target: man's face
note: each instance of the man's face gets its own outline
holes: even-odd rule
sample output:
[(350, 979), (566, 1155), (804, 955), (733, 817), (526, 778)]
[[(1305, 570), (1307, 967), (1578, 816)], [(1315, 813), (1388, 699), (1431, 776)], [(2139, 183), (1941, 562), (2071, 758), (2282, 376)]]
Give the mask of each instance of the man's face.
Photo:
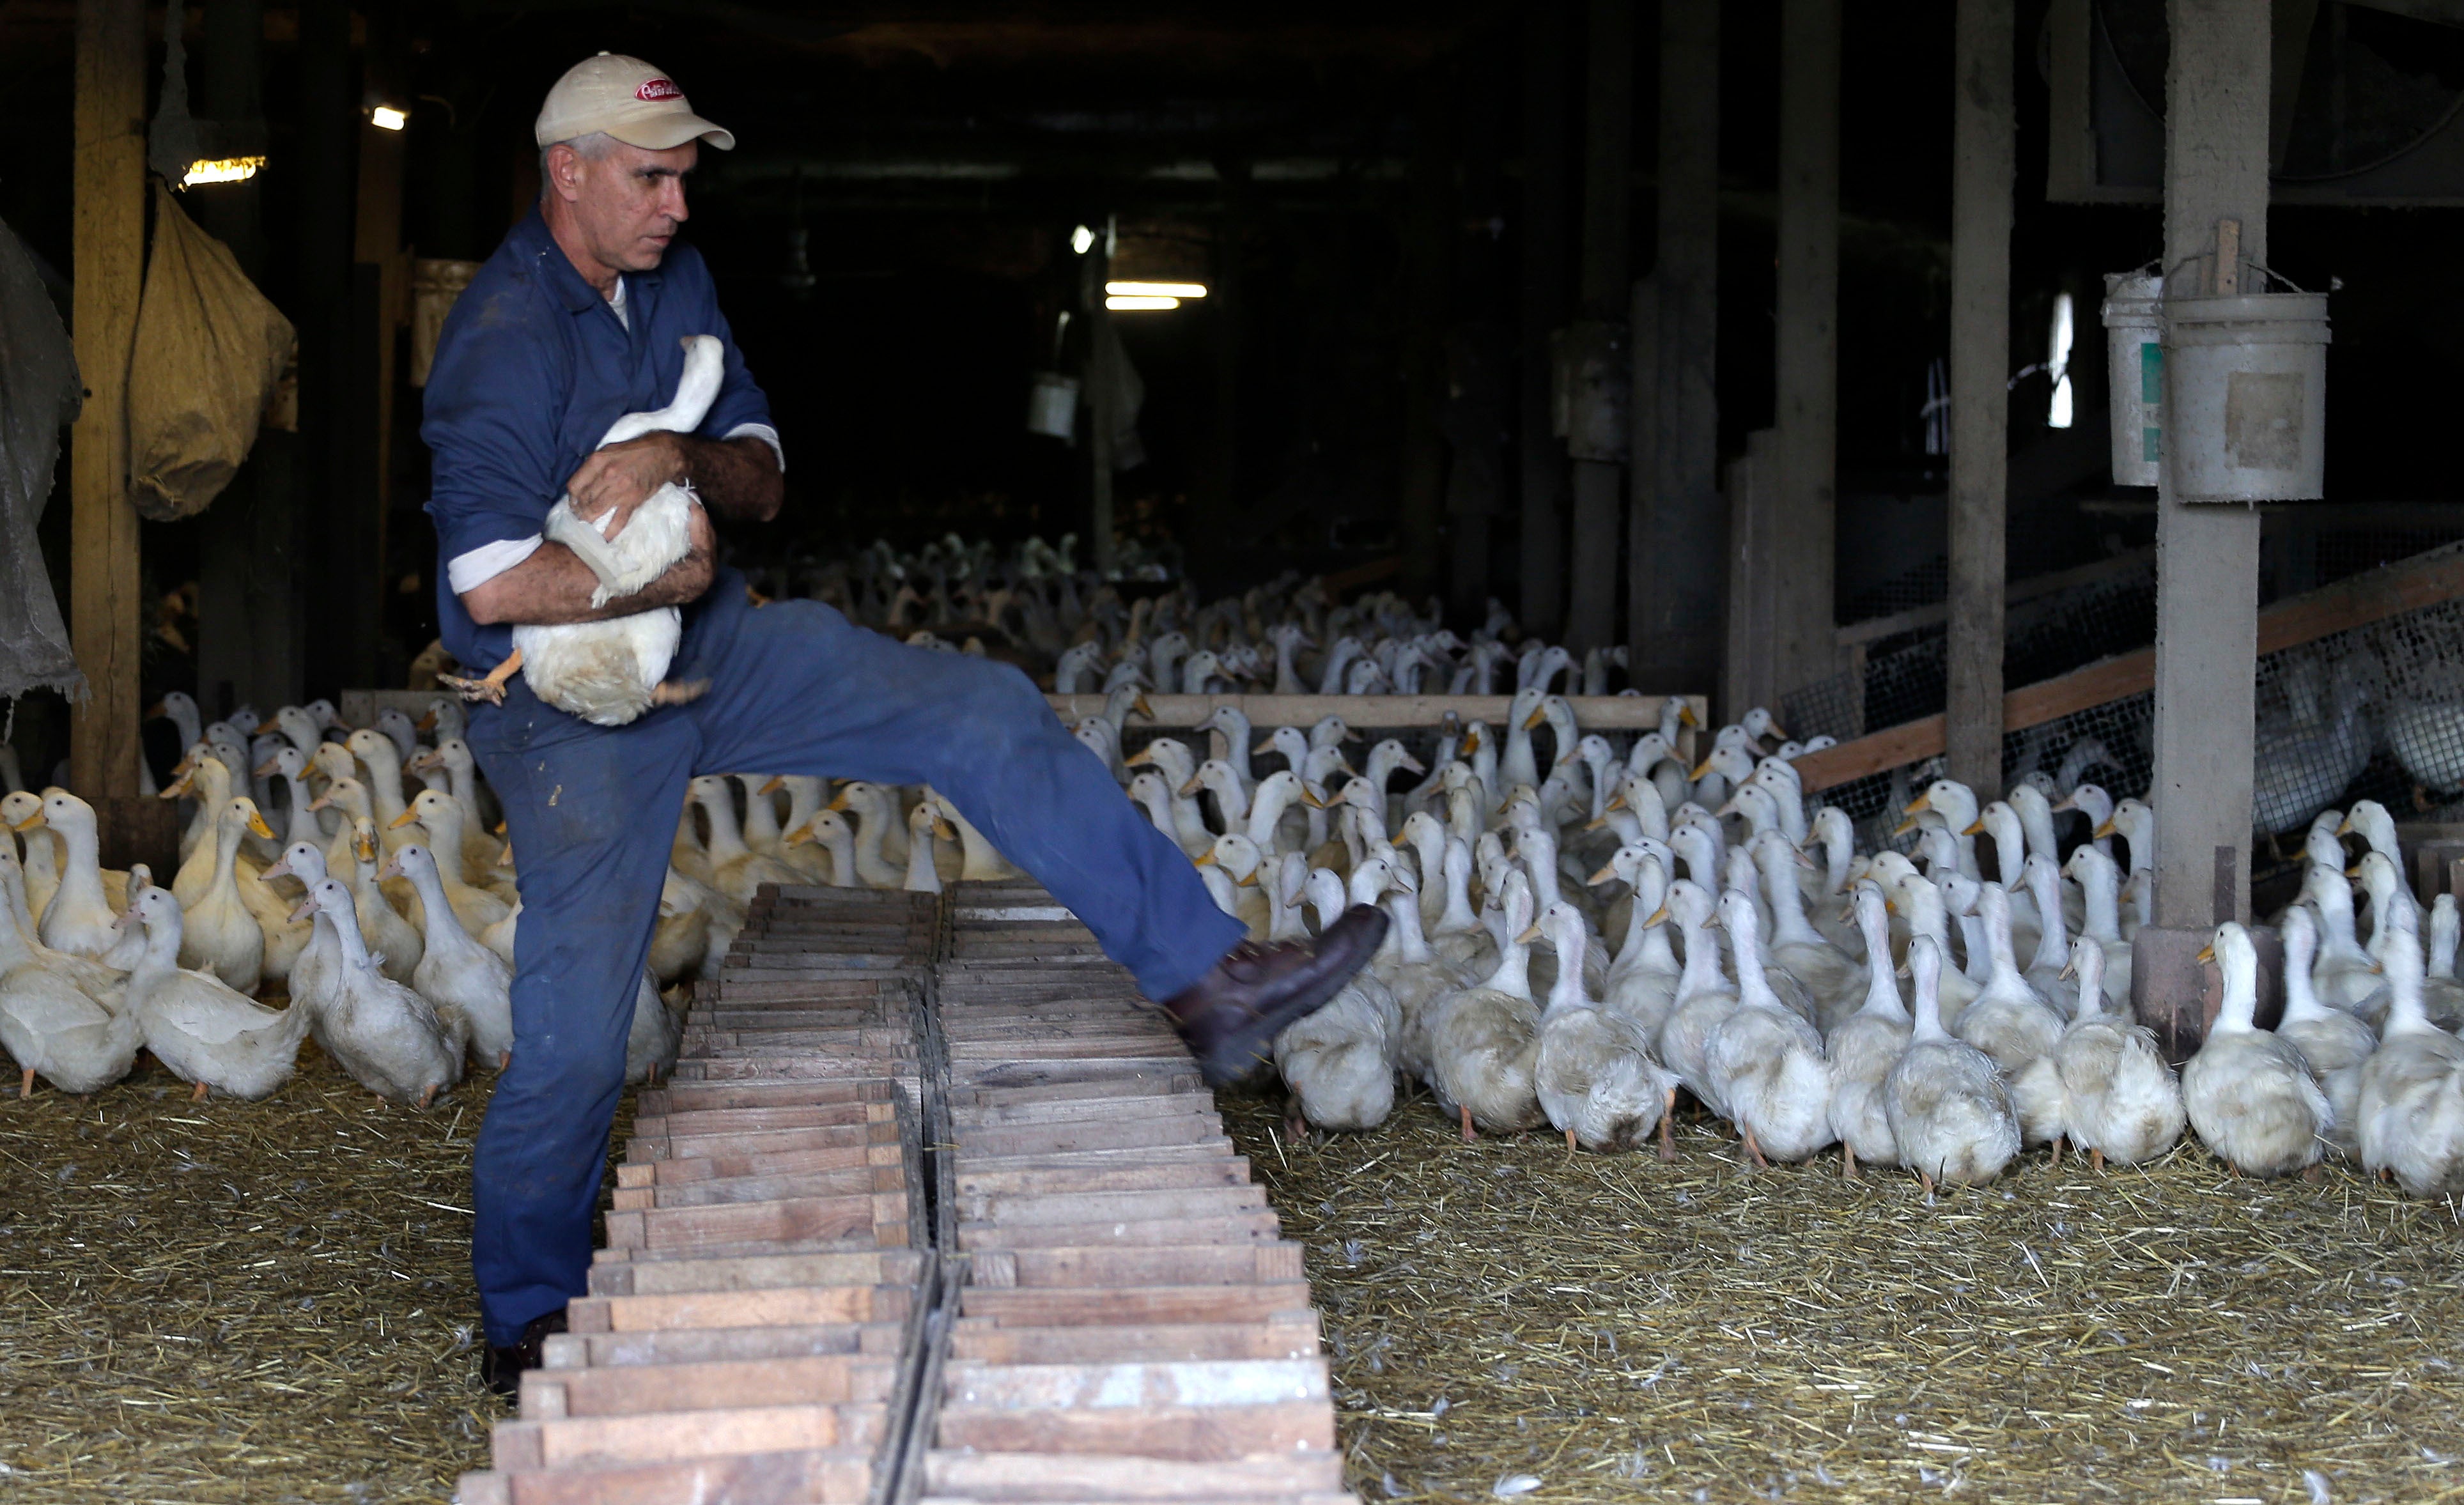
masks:
[(654, 151), (613, 142), (595, 159), (561, 146), (551, 152), (552, 189), (567, 203), (591, 256), (616, 273), (651, 271), (659, 265), (679, 226), (688, 216), (683, 177), (697, 164), (698, 142), (690, 142), (671, 149)]

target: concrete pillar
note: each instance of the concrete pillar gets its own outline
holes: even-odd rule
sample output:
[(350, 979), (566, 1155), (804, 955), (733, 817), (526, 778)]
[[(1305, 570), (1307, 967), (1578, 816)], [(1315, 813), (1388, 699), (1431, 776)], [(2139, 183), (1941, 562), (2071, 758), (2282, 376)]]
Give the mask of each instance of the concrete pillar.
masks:
[(76, 15), (72, 335), (86, 398), (72, 431), (70, 483), (72, 537), (70, 624), (74, 654), (90, 686), (91, 697), (71, 709), (71, 786), (101, 809), (109, 800), (138, 798), (141, 628), (139, 519), (129, 497), (126, 391), (142, 280), (145, 211), (145, 37), (143, 0), (78, 0)]
[(1781, 0), (1775, 360), (1775, 518), (1770, 567), (1774, 578), (1772, 621), (1774, 696), (1831, 675), (1837, 666), (1835, 599), (1841, 0)]
[(1653, 279), (1659, 290), (1654, 471), (1633, 541), (1638, 580), (1648, 567), (1649, 588), (1639, 586), (1629, 613), (1632, 682), (1649, 691), (1709, 691), (1718, 682), (1723, 630), (1721, 604), (1727, 529), (1718, 484), (1717, 303), (1720, 7), (1715, 0), (1661, 0), (1661, 16), (1658, 251)]
[[(1590, 0), (1586, 39), (1586, 109), (1584, 205), (1578, 316), (1587, 323), (1623, 325), (1629, 294), (1633, 55), (1633, 0)], [(1614, 638), (1623, 471), (1618, 460), (1577, 451), (1573, 457), (1567, 643), (1578, 652), (1609, 643)], [(1619, 348), (1614, 381), (1623, 386), (1628, 360)]]
[[(2205, 1022), (2190, 957), (2216, 923), (2248, 918), (2260, 517), (2255, 508), (2186, 496), (2173, 483), (2174, 437), (2167, 433), (2167, 464), (2160, 475), (2154, 752), (2150, 799), (2157, 813), (2155, 926), (2142, 930), (2134, 948), (2134, 999), (2144, 1019), (2170, 1030), (2177, 1049), (2196, 1043)], [(2271, 29), (2268, 0), (2167, 0), (2172, 44), (2167, 82), (2165, 261), (2169, 268), (2215, 251), (2220, 221), (2237, 221), (2241, 258), (2264, 264), (2267, 247)], [(2213, 292), (2213, 259), (2186, 268), (2180, 277), (2205, 276)]]
[(1530, 0), (1522, 19), (1522, 141), (1523, 175), (1517, 333), (1520, 549), (1518, 618), (1525, 632), (1554, 636), (1563, 610), (1564, 507), (1568, 462), (1562, 447), (1552, 438), (1551, 337), (1566, 314), (1567, 116), (1564, 80), (1568, 25), (1567, 0)]
[(1951, 437), (1948, 534), (1947, 762), (1949, 775), (1993, 796), (2002, 787), (2002, 674), (2008, 457), (2009, 291), (2014, 163), (2013, 0), (1956, 0), (1954, 28), (1953, 201), (1949, 374)]

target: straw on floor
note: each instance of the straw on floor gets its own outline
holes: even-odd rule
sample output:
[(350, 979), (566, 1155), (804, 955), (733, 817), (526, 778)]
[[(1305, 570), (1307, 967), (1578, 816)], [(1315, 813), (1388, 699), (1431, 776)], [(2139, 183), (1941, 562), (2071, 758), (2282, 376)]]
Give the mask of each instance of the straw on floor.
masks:
[(1928, 1198), (1911, 1177), (1886, 1170), (1843, 1183), (1837, 1159), (1757, 1173), (1734, 1143), (1700, 1124), (1679, 1133), (1680, 1156), (1572, 1154), (1550, 1134), (1465, 1145), (1422, 1095), (1376, 1132), (1294, 1144), (1281, 1133), (1278, 1095), (1224, 1098), (1230, 1130), (1267, 1185), (1325, 1314), (1351, 1482), (1365, 1499), (1897, 1500), (1935, 1495), (1993, 1500), (2422, 1501), (2464, 1495), (2464, 1230), (2454, 1205), (2418, 1202), (2333, 1167), (2315, 1183), (2238, 1180), (2193, 1144), (2148, 1167), (2101, 1172), (2035, 1152), (1995, 1187)]

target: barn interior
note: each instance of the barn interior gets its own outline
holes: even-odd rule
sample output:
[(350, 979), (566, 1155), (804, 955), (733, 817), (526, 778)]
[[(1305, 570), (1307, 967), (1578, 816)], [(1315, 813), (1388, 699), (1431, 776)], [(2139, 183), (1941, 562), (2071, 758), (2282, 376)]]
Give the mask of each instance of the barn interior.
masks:
[[(2464, 207), (2464, 6), (2451, 0), (0, 0), (0, 83), (22, 143), (0, 164), (0, 220), (76, 353), (82, 409), (8, 365), (31, 347), (0, 328), (0, 400), (61, 421), (0, 428), (27, 480), (0, 516), (0, 577), (46, 586), (59, 610), (0, 620), (5, 792), (74, 790), (94, 808), (101, 870), (180, 871), (199, 730), (325, 703), (337, 742), (385, 712), (418, 715), (455, 666), (442, 655), (423, 396), (442, 324), (477, 267), (541, 195), (539, 101), (575, 62), (604, 50), (652, 60), (736, 137), (702, 150), (685, 233), (767, 396), (785, 458), (777, 520), (721, 531), (759, 601), (814, 598), (869, 625), (1026, 669), (1067, 720), (1100, 719), (1139, 624), (1204, 604), (1445, 647), (1356, 687), (1310, 643), (1295, 688), (1271, 649), (1185, 682), (1159, 658), (1110, 759), (1133, 787), (1136, 753), (1159, 733), (1197, 757), (1346, 714), (1398, 820), (1560, 649), (1574, 757), (1593, 731), (1618, 780), (1640, 740), (1689, 717), (1676, 768), (1702, 780), (1718, 727), (1790, 752), (1793, 814), (1838, 810), (1861, 877), (1940, 779), (1991, 799), (2035, 777), (2060, 803), (2053, 860), (2120, 832), (2135, 957), (2121, 1007), (2189, 1059), (2229, 987), (2210, 961), (2218, 926), (2256, 936), (2262, 1016), (2286, 1008), (2277, 918), (2373, 848), (2420, 914), (2418, 951), (2464, 890), (2464, 503), (2437, 454), (2464, 309), (2445, 232)], [(2426, 1499), (2453, 1487), (2454, 1206), (2330, 1162), (2324, 1180), (2252, 1180), (2184, 1136), (2131, 1168), (2036, 1152), (1997, 1186), (1952, 1191), (1769, 1169), (1691, 1099), (1666, 1163), (1589, 1155), (1543, 1128), (1459, 1139), (1451, 1111), (1407, 1076), (1390, 1123), (1310, 1133), (1275, 1081), (1221, 1094), (1213, 1130), (1314, 1291), (1315, 1409), (1274, 1446), (1320, 1458), (1306, 1487), (1239, 1472), (1266, 1444), (1078, 1443), (1166, 1461), (1153, 1476), (969, 1473), (964, 1456), (1034, 1452), (921, 1369), (805, 1450), (713, 1443), (715, 1421), (653, 1464), (553, 1439), (586, 1388), (498, 1406), (468, 1373), (472, 1135), (488, 1092), (480, 1072), (421, 1109), (371, 1102), (329, 1052), (267, 1102), (194, 1100), (158, 1061), (101, 1091), (0, 1103), (0, 1223), (24, 1246), (0, 1276), (0, 1389), (40, 1423), (0, 1455), (43, 1498), (648, 1499), (702, 1446), (781, 1472), (725, 1475), (729, 1498), (1902, 1498), (1934, 1490), (2050, 1497)], [(924, 1354), (974, 1204), (934, 1167), (975, 1112), (1021, 1112), (941, 1037), (983, 1003), (947, 982), (995, 900), (954, 842), (866, 1027), (916, 1035), (867, 1066), (814, 1069), (901, 1131)], [(2147, 358), (2165, 298), (2324, 295), (2287, 339), (2310, 372), (2309, 405), (2276, 423), (2289, 447), (2255, 490), (2194, 483)], [(294, 340), (194, 466), (132, 486), (130, 415), (204, 240)], [(603, 1210), (660, 1209), (642, 1150), (671, 1114), (783, 1111), (695, 1052), (726, 1058), (756, 1006), (709, 970), (661, 978), (684, 1047), (624, 1110)], [(749, 885), (727, 932), (737, 964), (799, 948), (873, 954), (876, 918)], [(968, 582), (1104, 594), (1132, 633), (1093, 610), (1046, 641)], [(1562, 816), (1569, 862), (1617, 788), (1595, 768)], [(772, 793), (749, 782), (689, 828), (777, 824)], [(1083, 934), (1013, 895), (1020, 932), (1066, 958)], [(1094, 640), (1111, 654), (1082, 680), (1058, 646)], [(830, 1449), (866, 1459), (861, 1478), (815, 1472)]]

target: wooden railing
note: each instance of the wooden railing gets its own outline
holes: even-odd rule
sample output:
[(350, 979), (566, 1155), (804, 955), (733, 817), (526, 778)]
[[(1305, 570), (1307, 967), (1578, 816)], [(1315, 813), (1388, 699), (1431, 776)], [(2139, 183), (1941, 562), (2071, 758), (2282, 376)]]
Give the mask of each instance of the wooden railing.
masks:
[[(2464, 595), (2464, 544), (2453, 544), (2291, 598), (2259, 612), (2256, 652), (2263, 656)], [(2155, 659), (2153, 647), (2123, 654), (2006, 693), (2003, 731), (2013, 732), (2153, 689)], [(1944, 752), (1945, 716), (1938, 714), (1876, 732), (1799, 758), (1794, 765), (1807, 791), (1826, 789), (1905, 765)]]
[[(1449, 710), (1466, 723), (1477, 719), (1499, 728), (1509, 710), (1510, 697), (1458, 695), (1212, 695), (1151, 694), (1146, 697), (1153, 718), (1141, 717), (1137, 724), (1180, 729), (1203, 726), (1221, 705), (1243, 710), (1254, 728), (1266, 729), (1287, 725), (1307, 728), (1329, 714), (1339, 714), (1354, 729), (1436, 728)], [(1568, 697), (1578, 727), (1585, 731), (1649, 730), (1658, 727), (1665, 695)], [(1048, 695), (1056, 713), (1070, 721), (1102, 711), (1106, 698), (1101, 694)], [(1698, 721), (1707, 713), (1705, 697), (1688, 696)]]

